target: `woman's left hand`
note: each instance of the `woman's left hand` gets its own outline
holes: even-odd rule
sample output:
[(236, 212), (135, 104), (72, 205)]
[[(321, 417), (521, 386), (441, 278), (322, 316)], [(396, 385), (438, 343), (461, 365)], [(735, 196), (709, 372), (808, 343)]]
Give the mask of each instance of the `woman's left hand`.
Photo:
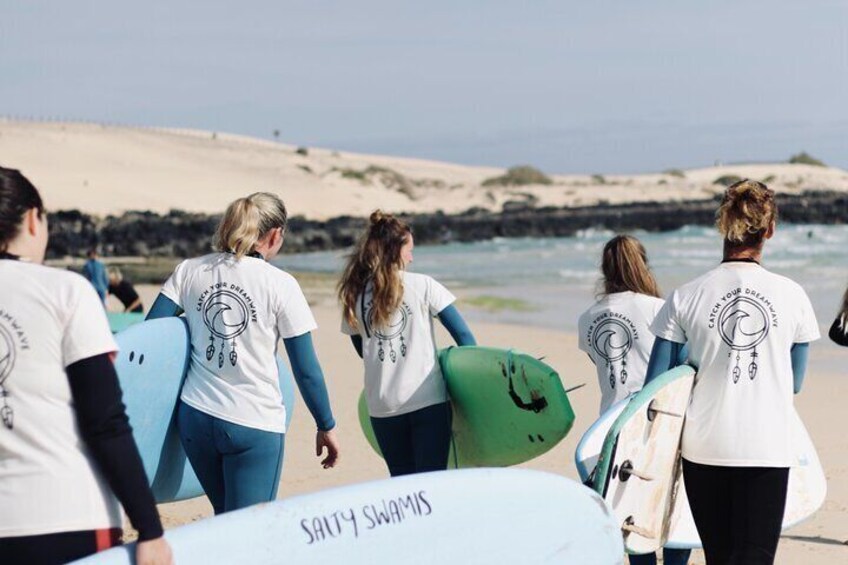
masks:
[(326, 469), (334, 467), (337, 464), (339, 456), (339, 449), (338, 442), (334, 430), (324, 431), (318, 430), (316, 437), (316, 456), (320, 457), (326, 447), (327, 455), (321, 462), (322, 466)]

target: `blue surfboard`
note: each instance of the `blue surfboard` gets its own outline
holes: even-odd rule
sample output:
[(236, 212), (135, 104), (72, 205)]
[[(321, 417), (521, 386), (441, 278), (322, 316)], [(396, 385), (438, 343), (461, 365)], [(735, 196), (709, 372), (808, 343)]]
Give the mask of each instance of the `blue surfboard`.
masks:
[[(178, 435), (175, 410), (189, 365), (191, 345), (187, 326), (182, 318), (165, 318), (143, 322), (129, 327), (115, 336), (120, 349), (115, 364), (133, 432), (155, 498), (158, 503), (170, 502), (202, 496), (204, 492), (186, 457)], [(286, 409), (286, 427), (288, 428), (294, 409), (294, 382), (288, 367), (279, 357), (277, 361), (280, 384)]]

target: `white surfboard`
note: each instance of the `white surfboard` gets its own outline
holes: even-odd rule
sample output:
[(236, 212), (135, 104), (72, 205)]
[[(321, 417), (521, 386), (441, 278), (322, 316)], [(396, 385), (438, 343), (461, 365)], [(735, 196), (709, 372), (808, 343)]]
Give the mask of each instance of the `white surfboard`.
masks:
[[(795, 442), (795, 464), (790, 471), (786, 507), (782, 529), (786, 530), (810, 518), (823, 505), (826, 495), (827, 487), (825, 474), (812, 441), (798, 414), (794, 411), (792, 426)], [(596, 465), (605, 438), (613, 423), (629, 403), (629, 397), (613, 405), (593, 423), (580, 440), (575, 452), (575, 464), (581, 480), (586, 481)], [(687, 499), (684, 483), (680, 479), (675, 503), (671, 515), (668, 539), (664, 547), (680, 549), (690, 549), (702, 547)]]
[[(243, 509), (166, 531), (177, 565), (250, 564), (419, 564), (566, 563), (623, 564), (624, 552), (618, 526), (605, 503), (596, 493), (567, 478), (552, 474), (521, 469), (472, 469), (421, 474), (338, 488)], [(94, 555), (77, 563), (91, 565), (115, 565), (132, 563), (133, 544)]]

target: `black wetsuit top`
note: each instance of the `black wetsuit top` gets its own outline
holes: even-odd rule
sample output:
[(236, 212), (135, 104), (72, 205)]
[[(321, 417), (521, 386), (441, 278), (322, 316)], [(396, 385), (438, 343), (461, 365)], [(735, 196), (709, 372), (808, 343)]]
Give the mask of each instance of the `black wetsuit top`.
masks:
[[(122, 279), (117, 285), (109, 284), (109, 292), (115, 296), (124, 305), (125, 309), (135, 302), (139, 297), (132, 284), (128, 280)], [(142, 312), (143, 310), (142, 305), (140, 304), (131, 311), (134, 312)]]

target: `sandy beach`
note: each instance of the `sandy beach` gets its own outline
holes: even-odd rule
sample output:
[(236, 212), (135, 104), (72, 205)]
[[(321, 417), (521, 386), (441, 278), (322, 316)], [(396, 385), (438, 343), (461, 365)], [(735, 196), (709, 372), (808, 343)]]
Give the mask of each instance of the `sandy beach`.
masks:
[[(358, 423), (356, 403), (362, 388), (361, 364), (347, 338), (338, 331), (340, 315), (325, 287), (312, 287), (307, 284), (304, 288), (320, 327), (314, 334), (316, 346), (328, 383), (342, 451), (339, 466), (330, 470), (323, 470), (314, 454), (314, 423), (299, 398), (287, 438), (283, 471), (278, 499), (344, 485), (388, 477), (383, 462), (366, 443)], [(841, 398), (848, 393), (848, 382), (835, 369), (848, 352), (821, 343), (813, 345), (809, 370), (804, 389), (796, 399), (798, 409), (815, 443), (828, 479), (828, 495), (824, 506), (812, 519), (783, 534), (776, 563), (832, 564), (848, 560), (848, 483), (848, 437), (836, 423), (842, 413)], [(569, 394), (577, 419), (570, 435), (547, 454), (522, 466), (576, 478), (572, 455), (580, 437), (596, 417), (600, 398), (591, 361), (577, 349), (576, 334), (527, 326), (484, 323), (471, 325), (480, 344), (498, 347), (512, 347), (546, 358), (546, 362), (556, 369), (567, 387), (586, 382), (587, 386)], [(204, 498), (159, 506), (167, 529), (212, 515), (211, 507)], [(137, 289), (149, 305), (159, 290), (156, 286), (140, 285)], [(451, 340), (444, 331), (439, 333), (439, 342), (447, 346)], [(704, 564), (703, 553), (695, 552), (692, 563)]]
[(86, 123), (37, 122), (0, 119), (0, 165), (21, 169), (41, 190), (50, 210), (77, 209), (97, 215), (118, 214), (128, 210), (148, 210), (164, 214), (172, 209), (219, 214), (231, 200), (257, 190), (277, 192), (284, 198), (291, 214), (319, 220), (343, 215), (366, 216), (377, 205), (390, 212), (432, 212), (459, 213), (475, 207), (499, 211), (506, 202), (530, 203), (537, 206), (583, 206), (608, 203), (710, 199), (725, 188), (714, 181), (729, 176), (763, 180), (783, 194), (821, 189), (848, 191), (848, 172), (837, 168), (783, 163), (724, 165), (680, 171), (673, 162), (665, 172), (633, 175), (587, 174), (558, 175), (546, 170), (551, 183), (499, 187), (485, 182), (505, 174), (505, 169), (462, 165), (428, 160), (342, 152), (323, 148), (302, 148), (268, 140), (208, 131), (132, 127)]

